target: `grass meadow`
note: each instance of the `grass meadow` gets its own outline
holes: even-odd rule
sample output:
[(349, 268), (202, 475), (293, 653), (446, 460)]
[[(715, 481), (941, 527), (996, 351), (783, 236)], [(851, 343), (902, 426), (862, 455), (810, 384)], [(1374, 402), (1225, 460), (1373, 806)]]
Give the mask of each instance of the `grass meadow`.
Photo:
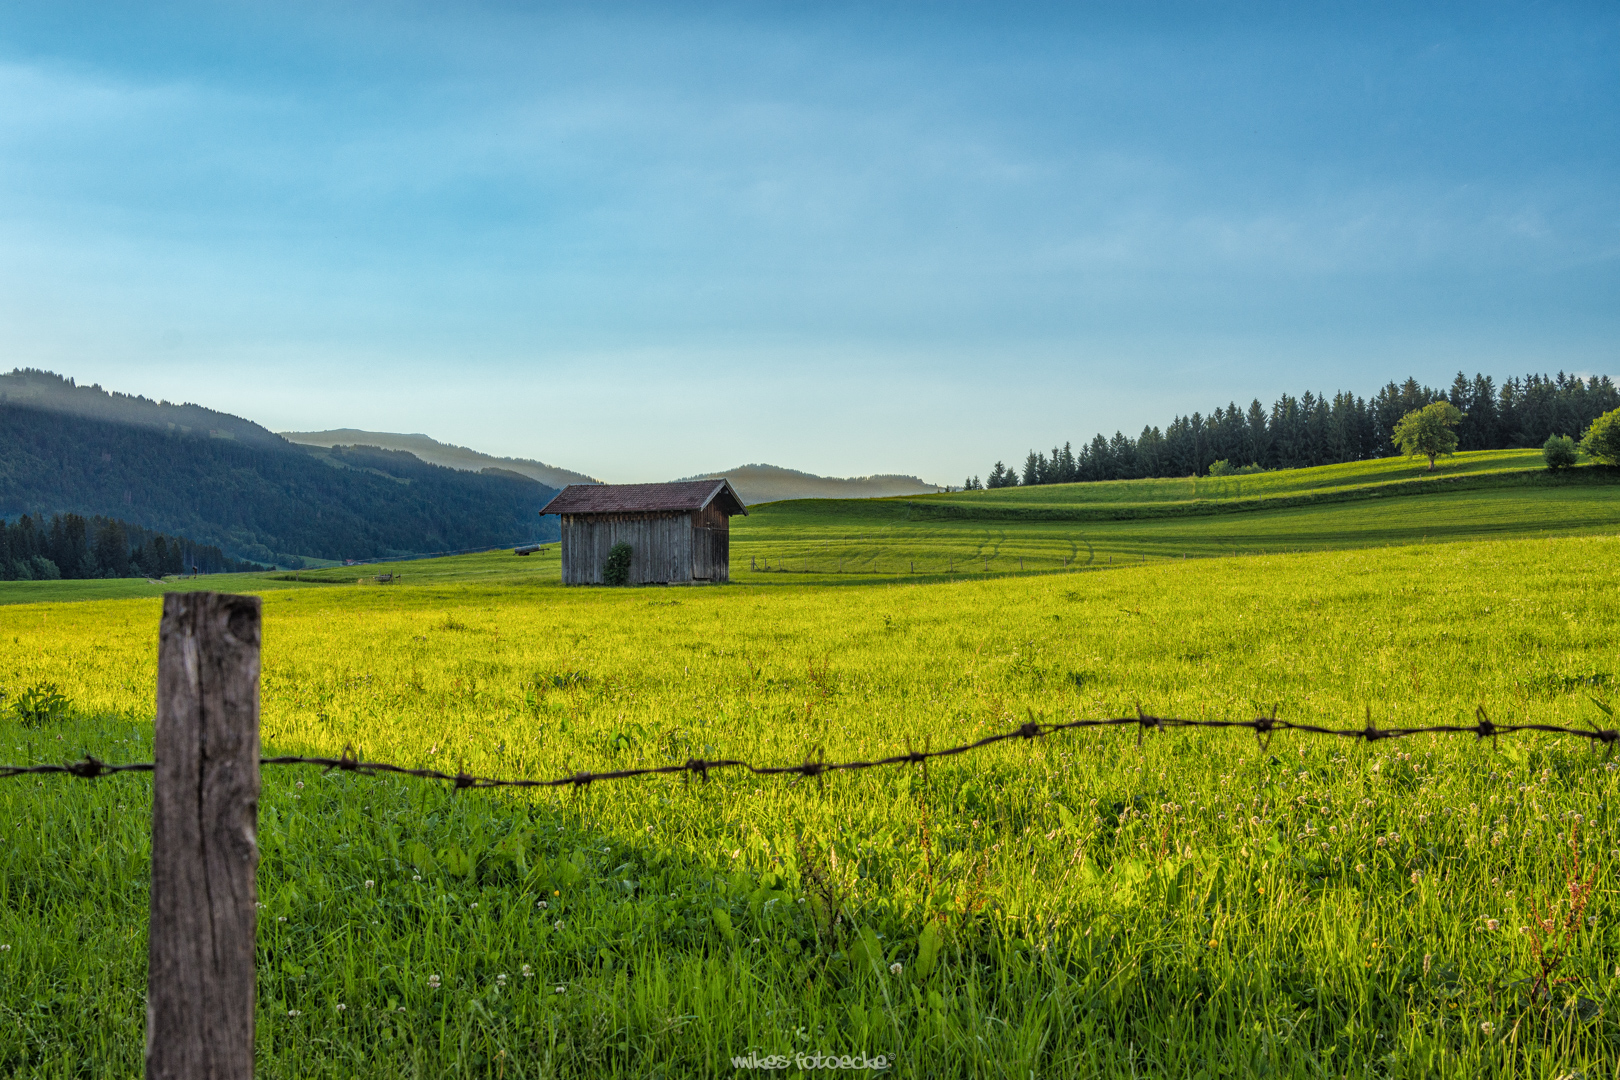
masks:
[[(263, 1076), (740, 1076), (732, 1058), (818, 1052), (883, 1057), (892, 1075), (994, 1077), (1620, 1076), (1620, 825), (1617, 763), (1571, 736), (1423, 737), (1371, 745), (1279, 734), (1265, 747), (1243, 732), (1102, 732), (1010, 743), (950, 760), (797, 783), (718, 773), (705, 783), (655, 779), (540, 793), (453, 793), (429, 783), (267, 768), (260, 813), (259, 1074)], [(262, 737), (268, 752), (335, 752), (349, 745), (376, 759), (525, 777), (724, 755), (774, 764), (942, 747), (1024, 722), (1147, 712), (1207, 718), (1262, 714), (1348, 726), (1468, 721), (1481, 706), (1497, 722), (1608, 723), (1620, 698), (1620, 539), (1611, 487), (1537, 485), (1507, 486), (1349, 503), (1352, 518), (1404, 534), (1338, 550), (1284, 551), (1337, 526), (1266, 525), (1312, 508), (1164, 519), (1159, 527), (1195, 530), (1248, 521), (1271, 538), (1252, 557), (1124, 560), (1101, 572), (814, 580), (761, 572), (730, 588), (563, 590), (541, 557), (422, 564), (388, 587), (245, 580), (265, 597)], [(143, 1039), (149, 780), (0, 780), (0, 1075), (137, 1076)], [(56, 714), (0, 717), (0, 762), (150, 756), (158, 600), (130, 597), (0, 606), (0, 682), (9, 700), (51, 683), (66, 703)], [(1531, 515), (1515, 539), (1456, 538), (1474, 503), (1424, 510), (1422, 499), (1492, 497)], [(734, 562), (788, 529), (796, 508), (764, 508), (739, 529)], [(1576, 491), (1581, 526), (1535, 509)]]

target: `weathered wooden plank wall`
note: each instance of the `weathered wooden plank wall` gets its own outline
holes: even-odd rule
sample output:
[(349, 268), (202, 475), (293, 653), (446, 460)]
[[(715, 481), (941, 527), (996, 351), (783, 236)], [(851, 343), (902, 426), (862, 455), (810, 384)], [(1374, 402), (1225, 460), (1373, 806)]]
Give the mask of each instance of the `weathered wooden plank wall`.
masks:
[(603, 566), (612, 547), (619, 542), (629, 543), (632, 550), (630, 581), (635, 584), (680, 583), (693, 581), (694, 557), (691, 514), (668, 515), (565, 515), (561, 521), (563, 584), (601, 584)]

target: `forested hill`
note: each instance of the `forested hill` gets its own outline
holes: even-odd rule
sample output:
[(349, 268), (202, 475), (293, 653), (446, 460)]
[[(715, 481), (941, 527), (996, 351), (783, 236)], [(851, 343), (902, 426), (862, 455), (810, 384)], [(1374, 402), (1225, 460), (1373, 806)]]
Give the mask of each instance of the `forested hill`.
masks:
[(177, 404), (103, 390), (99, 385), (78, 385), (72, 379), (36, 369), (18, 369), (0, 376), (0, 404), (17, 404), (92, 419), (138, 425), (180, 434), (232, 440), (246, 445), (272, 449), (290, 449), (290, 445), (278, 435), (246, 419), (193, 404)]
[(114, 518), (223, 549), (231, 557), (298, 567), (304, 558), (345, 559), (490, 547), (555, 536), (556, 525), (536, 516), (555, 490), (513, 473), (469, 473), (427, 464), (409, 454), (354, 446), (308, 452), (247, 421), (191, 406), (154, 405), (156, 409), (197, 409), (197, 417), (236, 421), (234, 427), (198, 425), (188, 432), (159, 423), (122, 422), (7, 400), (0, 403), (0, 518), (63, 513)]
[(1117, 431), (1111, 439), (1099, 433), (1088, 443), (1053, 448), (1050, 455), (1031, 449), (1020, 466), (997, 462), (984, 479), (968, 477), (967, 488), (1206, 475), (1214, 463), (1275, 469), (1353, 462), (1398, 454), (1391, 437), (1395, 425), (1406, 413), (1446, 400), (1464, 414), (1456, 433), (1462, 450), (1539, 448), (1551, 434), (1578, 438), (1595, 418), (1620, 406), (1620, 391), (1608, 376), (1530, 375), (1502, 380), (1459, 372), (1449, 389), (1425, 387), (1410, 377), (1398, 386), (1393, 380), (1368, 399), (1343, 391), (1331, 396), (1307, 392), (1297, 398), (1284, 394), (1268, 409), (1256, 398), (1246, 409), (1233, 402), (1206, 415), (1176, 416), (1167, 427), (1146, 426), (1136, 439)]

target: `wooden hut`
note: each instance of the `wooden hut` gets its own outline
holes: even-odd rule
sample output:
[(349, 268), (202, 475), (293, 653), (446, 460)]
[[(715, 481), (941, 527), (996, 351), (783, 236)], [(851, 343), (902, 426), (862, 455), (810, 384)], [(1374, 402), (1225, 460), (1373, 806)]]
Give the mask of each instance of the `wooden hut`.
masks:
[(562, 578), (564, 584), (603, 584), (603, 568), (611, 548), (621, 542), (630, 544), (630, 584), (664, 584), (700, 581), (723, 582), (729, 581), (729, 516), (747, 513), (743, 503), (726, 479), (630, 485), (567, 485), (540, 513), (560, 515)]

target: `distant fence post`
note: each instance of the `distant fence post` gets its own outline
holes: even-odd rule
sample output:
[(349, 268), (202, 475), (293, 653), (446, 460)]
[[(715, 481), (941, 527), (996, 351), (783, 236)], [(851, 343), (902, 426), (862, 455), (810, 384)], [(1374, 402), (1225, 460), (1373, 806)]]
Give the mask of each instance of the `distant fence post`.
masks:
[(260, 788), (259, 703), (261, 602), (257, 597), (196, 592), (165, 595), (159, 640), (152, 836), (146, 1062), (147, 1080), (250, 1080), (254, 1064), (256, 888), (256, 812)]

